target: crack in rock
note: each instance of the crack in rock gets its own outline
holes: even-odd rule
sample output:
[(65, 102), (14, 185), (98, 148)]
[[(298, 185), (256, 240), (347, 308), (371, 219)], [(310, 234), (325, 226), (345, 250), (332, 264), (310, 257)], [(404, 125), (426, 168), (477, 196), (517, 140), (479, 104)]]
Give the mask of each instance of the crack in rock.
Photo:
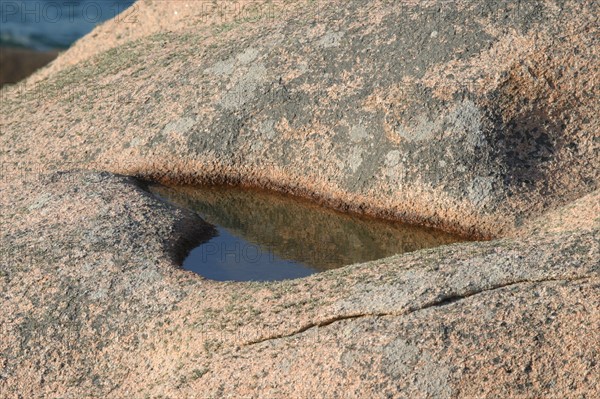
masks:
[(397, 312), (384, 312), (362, 313), (334, 316), (318, 321), (309, 323), (291, 332), (278, 334), (249, 341), (240, 345), (242, 347), (263, 343), (263, 342), (287, 338), (303, 333), (311, 329), (328, 326), (339, 321), (350, 320), (367, 317), (403, 316), (431, 308), (446, 306), (486, 292), (490, 292), (517, 285), (531, 283), (562, 282), (570, 282), (586, 280), (590, 278), (588, 275), (584, 277), (566, 278), (552, 278), (536, 280), (523, 279), (495, 286), (487, 289), (471, 291), (461, 294), (446, 295), (432, 301), (428, 302), (417, 308), (413, 309), (409, 308), (403, 311)]

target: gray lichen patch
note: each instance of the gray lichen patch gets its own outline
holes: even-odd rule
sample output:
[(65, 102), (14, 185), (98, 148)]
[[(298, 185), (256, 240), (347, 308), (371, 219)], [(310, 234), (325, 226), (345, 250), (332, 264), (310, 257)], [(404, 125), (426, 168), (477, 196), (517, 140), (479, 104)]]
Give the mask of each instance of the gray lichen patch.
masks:
[(324, 48), (336, 47), (340, 45), (341, 40), (345, 33), (341, 32), (328, 31), (328, 32), (319, 39), (318, 44), (320, 46)]
[(232, 87), (225, 93), (222, 96), (219, 103), (223, 108), (229, 111), (239, 110), (251, 103), (258, 95), (257, 91), (261, 85), (266, 82), (267, 70), (264, 65), (258, 64), (249, 67), (246, 73), (236, 80)]
[(217, 62), (212, 66), (203, 71), (208, 74), (213, 74), (217, 76), (227, 76), (232, 74), (234, 70), (234, 62), (233, 58), (228, 60), (222, 61)]
[(190, 129), (195, 125), (196, 121), (194, 118), (188, 117), (183, 117), (173, 121), (167, 124), (162, 131), (162, 135), (180, 135), (184, 136), (189, 133)]
[(239, 61), (241, 65), (246, 65), (251, 63), (256, 59), (259, 54), (259, 50), (255, 48), (249, 48), (240, 54), (236, 57), (238, 61)]
[(357, 143), (369, 138), (370, 136), (366, 127), (359, 125), (357, 126), (352, 126), (349, 133), (351, 141)]

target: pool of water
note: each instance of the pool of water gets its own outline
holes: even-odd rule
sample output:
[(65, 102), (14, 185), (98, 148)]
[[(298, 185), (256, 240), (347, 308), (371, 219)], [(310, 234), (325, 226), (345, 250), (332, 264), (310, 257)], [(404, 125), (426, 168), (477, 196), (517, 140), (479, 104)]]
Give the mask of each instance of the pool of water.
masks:
[(162, 199), (194, 211), (215, 227), (216, 234), (191, 251), (184, 261), (183, 268), (197, 273), (209, 279), (221, 281), (271, 281), (297, 278), (347, 265), (374, 260), (397, 254), (458, 242), (461, 238), (441, 231), (406, 224), (347, 214), (318, 206), (305, 200), (260, 190), (225, 186), (213, 187), (167, 187), (155, 185), (150, 188), (153, 193)]

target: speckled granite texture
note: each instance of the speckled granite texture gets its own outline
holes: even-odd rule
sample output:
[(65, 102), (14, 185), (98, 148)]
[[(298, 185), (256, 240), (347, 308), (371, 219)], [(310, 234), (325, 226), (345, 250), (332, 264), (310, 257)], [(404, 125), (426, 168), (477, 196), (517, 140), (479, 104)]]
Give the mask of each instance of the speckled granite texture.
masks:
[[(590, 1), (401, 1), (217, 2), (144, 0), (121, 18), (105, 23), (23, 84), (0, 91), (0, 209), (0, 296), (0, 397), (337, 398), (594, 398), (600, 396), (600, 248), (599, 133), (600, 97), (598, 3)], [(147, 192), (141, 179), (175, 183), (226, 182), (259, 186), (307, 197), (340, 209), (411, 221), (490, 240), (442, 246), (279, 283), (223, 283), (208, 281), (178, 267), (187, 250), (209, 236), (212, 228), (193, 214), (158, 201)]]

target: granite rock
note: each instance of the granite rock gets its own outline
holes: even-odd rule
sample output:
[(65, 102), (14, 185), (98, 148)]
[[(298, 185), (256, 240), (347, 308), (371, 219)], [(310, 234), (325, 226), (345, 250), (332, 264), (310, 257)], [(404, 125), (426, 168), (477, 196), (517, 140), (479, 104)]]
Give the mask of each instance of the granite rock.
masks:
[[(0, 115), (0, 226), (0, 296), (0, 397), (168, 397), (172, 398), (271, 397), (373, 398), (599, 397), (597, 377), (600, 373), (599, 114), (598, 3), (562, 0), (532, 2), (436, 1), (227, 2), (163, 1), (142, 0), (127, 14), (104, 24), (23, 84), (2, 88)], [(211, 282), (179, 267), (187, 250), (212, 236), (214, 228), (188, 211), (160, 201), (145, 189), (148, 180), (166, 183), (229, 183), (258, 186), (314, 199), (328, 206), (433, 226), (484, 240), (443, 246), (338, 269), (295, 280), (270, 283)]]

